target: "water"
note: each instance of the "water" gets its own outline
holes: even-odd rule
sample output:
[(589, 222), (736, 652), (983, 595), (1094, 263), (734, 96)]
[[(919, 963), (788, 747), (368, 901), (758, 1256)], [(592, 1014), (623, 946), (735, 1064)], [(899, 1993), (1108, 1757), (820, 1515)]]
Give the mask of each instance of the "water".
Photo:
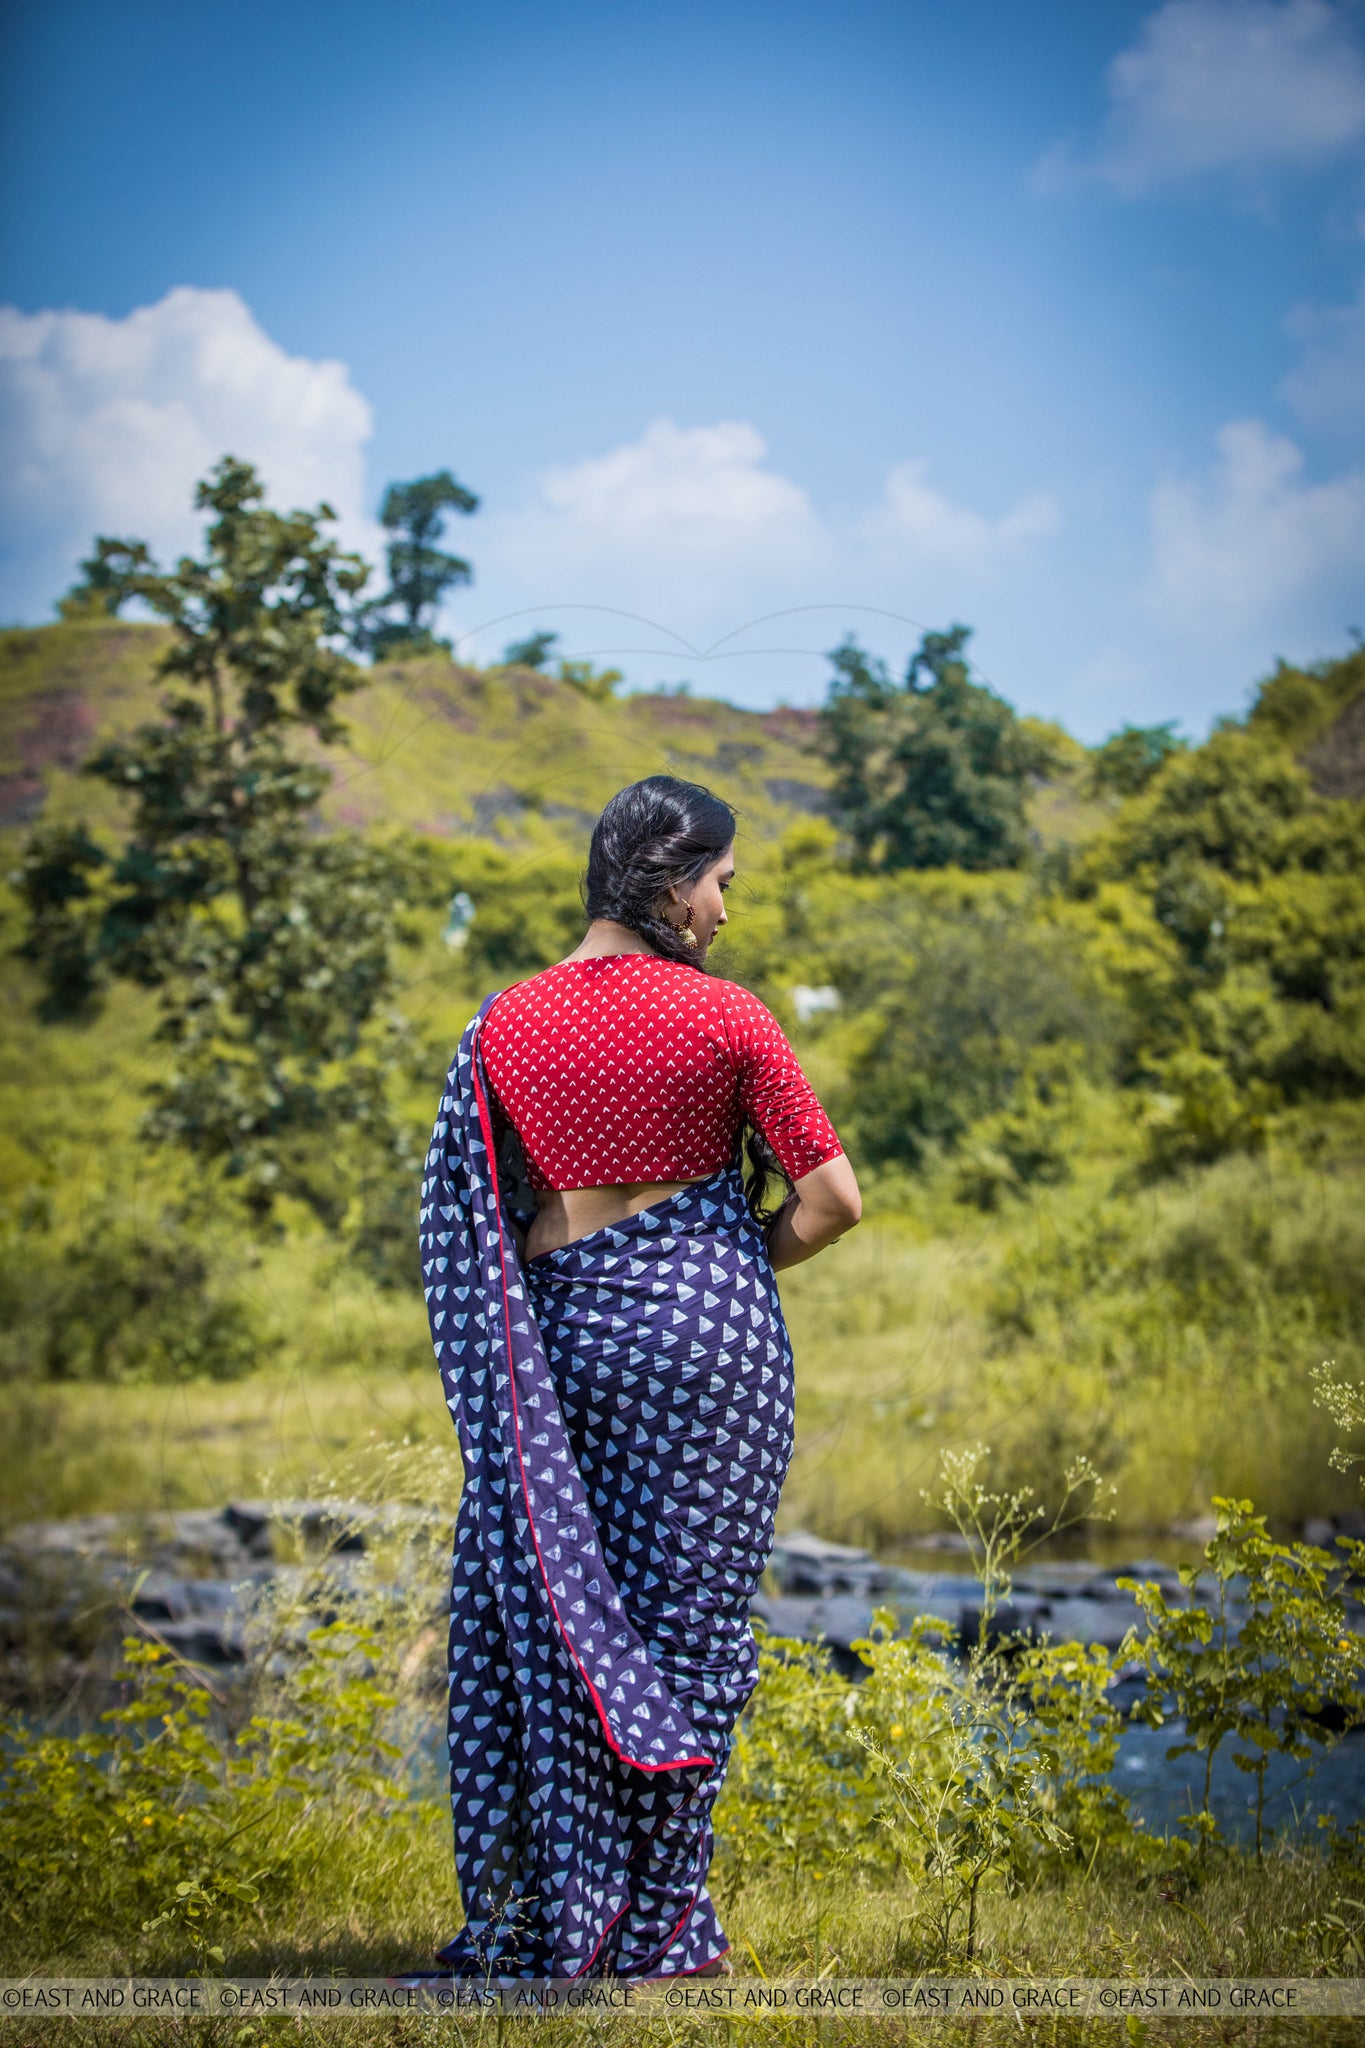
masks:
[[(1365, 1731), (1357, 1730), (1346, 1736), (1324, 1756), (1319, 1752), (1314, 1774), (1308, 1777), (1306, 1764), (1274, 1755), (1268, 1768), (1264, 1826), (1276, 1832), (1312, 1833), (1320, 1815), (1333, 1817), (1339, 1829), (1365, 1817)], [(1129, 1722), (1122, 1735), (1112, 1781), (1153, 1834), (1175, 1831), (1180, 1816), (1198, 1808), (1202, 1799), (1204, 1757), (1195, 1754), (1167, 1760), (1166, 1750), (1184, 1737), (1179, 1723), (1155, 1730)], [(1245, 1843), (1255, 1837), (1255, 1780), (1235, 1767), (1229, 1742), (1215, 1756), (1209, 1804), (1225, 1837)]]
[[(960, 1642), (976, 1640), (981, 1598), (980, 1583), (963, 1569), (966, 1559), (950, 1540), (926, 1545), (891, 1562), (796, 1531), (780, 1536), (756, 1611), (774, 1633), (825, 1640), (838, 1666), (856, 1679), (864, 1669), (850, 1645), (868, 1632), (874, 1606), (889, 1606), (904, 1624), (917, 1615), (934, 1615), (954, 1630)], [(1135, 1558), (1116, 1544), (1105, 1558), (1066, 1553), (1035, 1557), (1015, 1574), (1010, 1606), (1000, 1614), (1003, 1630), (1118, 1649), (1128, 1630), (1141, 1622), (1136, 1602), (1114, 1584), (1117, 1577), (1155, 1578), (1172, 1601), (1184, 1598), (1175, 1574), (1179, 1564), (1199, 1561), (1200, 1550), (1182, 1541), (1156, 1557)], [(1365, 1818), (1365, 1730), (1356, 1730), (1325, 1751), (1314, 1748), (1311, 1772), (1306, 1762), (1274, 1755), (1267, 1772), (1264, 1826), (1276, 1832), (1312, 1833), (1320, 1816), (1330, 1816), (1340, 1829)], [(1196, 1754), (1169, 1759), (1166, 1752), (1184, 1738), (1181, 1723), (1154, 1729), (1129, 1721), (1123, 1730), (1112, 1780), (1151, 1833), (1166, 1833), (1202, 1802), (1204, 1758)], [(1255, 1779), (1236, 1767), (1231, 1739), (1215, 1755), (1209, 1803), (1225, 1837), (1244, 1842), (1255, 1838)], [(1112, 1696), (1119, 1711), (1129, 1713), (1144, 1690), (1141, 1668), (1127, 1665)]]

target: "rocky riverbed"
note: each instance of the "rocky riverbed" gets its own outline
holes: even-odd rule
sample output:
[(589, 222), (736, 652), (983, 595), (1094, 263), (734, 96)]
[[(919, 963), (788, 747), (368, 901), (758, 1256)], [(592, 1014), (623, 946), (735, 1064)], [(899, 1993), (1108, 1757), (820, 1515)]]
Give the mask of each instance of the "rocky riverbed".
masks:
[[(30, 1711), (90, 1711), (106, 1698), (120, 1638), (132, 1629), (156, 1638), (222, 1682), (244, 1667), (249, 1616), (263, 1593), (297, 1597), (307, 1612), (323, 1620), (361, 1579), (381, 1584), (402, 1576), (421, 1602), (429, 1585), (433, 1643), (443, 1627), (450, 1518), (433, 1510), (314, 1501), (242, 1501), (224, 1507), (135, 1517), (96, 1515), (18, 1527), (0, 1545), (0, 1682), (10, 1704)], [(965, 1645), (978, 1639), (982, 1589), (949, 1539), (939, 1539), (943, 1565), (911, 1570), (797, 1530), (779, 1538), (753, 1613), (775, 1633), (824, 1642), (850, 1679), (862, 1671), (852, 1644), (868, 1631), (875, 1608), (889, 1607), (902, 1623), (925, 1614), (939, 1617)], [(1156, 1579), (1171, 1602), (1188, 1600), (1173, 1565), (1140, 1557), (1111, 1566), (1076, 1560), (1035, 1563), (1015, 1574), (1010, 1600), (995, 1617), (1000, 1630), (1118, 1647), (1138, 1617), (1136, 1603), (1114, 1583), (1121, 1576)], [(1302, 1767), (1278, 1758), (1271, 1773), (1269, 1819), (1276, 1825), (1300, 1825), (1317, 1813), (1332, 1814), (1341, 1826), (1365, 1816), (1365, 1731), (1346, 1737), (1306, 1781)], [(1122, 1737), (1114, 1778), (1152, 1827), (1169, 1827), (1190, 1804), (1191, 1763), (1166, 1758), (1179, 1726), (1153, 1731), (1132, 1722)], [(1213, 1806), (1228, 1834), (1246, 1832), (1248, 1781), (1221, 1756), (1214, 1771)], [(1115, 1704), (1130, 1705), (1141, 1689), (1141, 1672), (1134, 1666), (1120, 1672)], [(439, 1716), (433, 1716), (432, 1769), (439, 1775)]]
[[(244, 1612), (263, 1587), (311, 1584), (310, 1597), (325, 1604), (329, 1587), (341, 1591), (383, 1554), (398, 1570), (412, 1545), (441, 1548), (449, 1539), (449, 1522), (436, 1510), (330, 1501), (240, 1501), (224, 1507), (140, 1516), (94, 1515), (16, 1527), (0, 1545), (0, 1651), (12, 1690), (38, 1637), (44, 1638), (60, 1675), (76, 1677), (131, 1620), (194, 1662), (221, 1669), (242, 1662)], [(753, 1611), (774, 1633), (827, 1642), (838, 1664), (855, 1678), (861, 1669), (851, 1645), (868, 1631), (875, 1608), (888, 1607), (905, 1623), (918, 1614), (939, 1617), (965, 1646), (976, 1642), (981, 1624), (981, 1585), (945, 1537), (942, 1569), (911, 1569), (880, 1561), (867, 1552), (798, 1531), (780, 1535)], [(1136, 1602), (1115, 1583), (1121, 1576), (1156, 1580), (1172, 1603), (1189, 1599), (1171, 1565), (1137, 1556), (1119, 1565), (1067, 1560), (1032, 1564), (1015, 1572), (1011, 1594), (993, 1624), (1003, 1634), (1023, 1633), (1116, 1647), (1139, 1618)], [(433, 1614), (444, 1604), (444, 1583), (433, 1579)]]

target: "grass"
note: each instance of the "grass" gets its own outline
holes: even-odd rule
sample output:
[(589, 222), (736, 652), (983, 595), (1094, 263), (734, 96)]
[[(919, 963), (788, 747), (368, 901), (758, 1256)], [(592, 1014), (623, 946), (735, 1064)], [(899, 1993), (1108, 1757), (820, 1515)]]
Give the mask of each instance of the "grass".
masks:
[[(1214, 1492), (1249, 1497), (1285, 1527), (1353, 1504), (1351, 1478), (1328, 1469), (1332, 1427), (1311, 1400), (1310, 1370), (1330, 1355), (1344, 1378), (1362, 1370), (1360, 1294), (1365, 1285), (1365, 1183), (1351, 1122), (1341, 1114), (1333, 1150), (1225, 1161), (1187, 1180), (1147, 1189), (1123, 1184), (1109, 1152), (1078, 1160), (1075, 1181), (989, 1217), (953, 1201), (949, 1189), (874, 1188), (867, 1221), (831, 1254), (781, 1279), (798, 1365), (797, 1451), (783, 1502), (783, 1523), (887, 1551), (936, 1525), (921, 1498), (945, 1449), (989, 1442), (999, 1478), (1025, 1484), (1085, 1451), (1118, 1486), (1116, 1531), (1138, 1540), (1205, 1511)], [(10, 1383), (0, 1465), (4, 1522), (86, 1511), (215, 1504), (234, 1494), (296, 1493), (379, 1442), (451, 1439), (418, 1296), (373, 1287), (315, 1234), (257, 1250), (225, 1229), (215, 1253), (275, 1346), (263, 1368), (243, 1380), (172, 1385)], [(155, 1201), (131, 1184), (122, 1199), (155, 1215)]]
[(129, 1514), (220, 1504), (239, 1498), (296, 1498), (333, 1487), (344, 1472), (363, 1479), (382, 1464), (388, 1447), (405, 1439), (448, 1446), (454, 1438), (434, 1370), (428, 1375), (351, 1367), (321, 1379), (298, 1372), (264, 1373), (233, 1384), (194, 1382), (183, 1386), (21, 1387), (8, 1390), (6, 1439), (0, 1449), (0, 1488), (8, 1525), (43, 1517), (102, 1513)]
[(1126, 1183), (1111, 1151), (1078, 1160), (1074, 1182), (989, 1217), (934, 1194), (914, 1196), (911, 1214), (875, 1217), (828, 1257), (784, 1278), (783, 1294), (798, 1356), (798, 1450), (782, 1506), (785, 1519), (833, 1538), (893, 1549), (933, 1525), (921, 1499), (943, 1451), (983, 1440), (992, 1446), (999, 1480), (1027, 1484), (1085, 1452), (1117, 1484), (1116, 1529), (1141, 1538), (1204, 1511), (1213, 1493), (1248, 1496), (1284, 1526), (1352, 1505), (1351, 1481), (1328, 1470), (1332, 1428), (1312, 1400), (1310, 1371), (1330, 1354), (1348, 1379), (1362, 1370), (1360, 1306), (1333, 1299), (1348, 1275), (1365, 1273), (1365, 1186), (1353, 1136), (1342, 1118), (1339, 1152), (1310, 1166), (1291, 1151), (1262, 1160), (1230, 1159), (1183, 1181), (1145, 1189)]
[[(1184, 1898), (1137, 1886), (1124, 1869), (1103, 1870), (986, 1901), (982, 1957), (972, 1975), (1020, 1977), (1281, 1977), (1326, 1975), (1319, 1927), (1340, 1911), (1351, 1880), (1321, 1859), (1283, 1851), (1258, 1868), (1237, 1855), (1216, 1863), (1200, 1890)], [(223, 1973), (238, 1976), (375, 1976), (423, 1965), (457, 1922), (445, 1805), (432, 1800), (393, 1829), (374, 1827), (318, 1866), (315, 1882), (258, 1929), (231, 1942)], [(804, 1883), (778, 1875), (728, 1898), (722, 1864), (713, 1880), (740, 1979), (956, 1975), (927, 1956), (912, 1934), (913, 1899), (908, 1885), (874, 1887), (850, 1878)], [(990, 2013), (965, 2019), (718, 2016), (703, 2014), (536, 2020), (534, 2039), (554, 2043), (627, 2042), (649, 2048), (741, 2039), (760, 2047), (821, 2042), (910, 2042), (927, 2034), (946, 2042), (1124, 2043), (1161, 2036), (1114, 2021)], [(182, 2021), (147, 2018), (136, 2023), (64, 2020), (63, 2039), (170, 2044), (192, 2038), (206, 2047), (336, 2039), (335, 2024), (266, 2018), (196, 2019), (191, 2037)], [(1229, 2040), (1351, 2042), (1359, 2040), (1358, 2019), (1297, 2021), (1186, 2014), (1179, 2038), (1208, 2045)], [(347, 2018), (347, 2041), (508, 2040), (522, 2039), (530, 2024), (510, 2018), (486, 2021), (453, 2016)], [(42, 1966), (44, 1974), (118, 1975), (129, 1969), (126, 1945), (98, 1941)], [(176, 1957), (158, 1958), (157, 1974), (173, 1974)], [(11, 2026), (0, 2038), (30, 2038)]]

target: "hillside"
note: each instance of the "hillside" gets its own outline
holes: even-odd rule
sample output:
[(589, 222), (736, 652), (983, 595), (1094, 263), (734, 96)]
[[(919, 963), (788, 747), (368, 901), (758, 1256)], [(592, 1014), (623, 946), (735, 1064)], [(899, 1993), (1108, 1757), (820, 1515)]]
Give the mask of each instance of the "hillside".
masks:
[[(336, 779), (323, 811), (342, 824), (398, 823), (438, 837), (472, 835), (503, 845), (580, 855), (596, 812), (617, 787), (649, 773), (668, 772), (714, 785), (741, 814), (741, 839), (768, 845), (789, 825), (822, 809), (829, 770), (812, 748), (815, 711), (787, 708), (759, 714), (700, 696), (634, 694), (596, 702), (555, 677), (523, 669), (472, 670), (438, 656), (378, 665), (343, 707), (349, 743), (328, 756)], [(76, 772), (96, 742), (155, 712), (155, 662), (167, 642), (166, 628), (113, 620), (0, 631), (0, 832), (30, 825), (39, 817), (114, 822), (113, 800)], [(1112, 808), (1080, 794), (1087, 753), (1056, 728), (1048, 728), (1058, 753), (1058, 768), (1032, 795), (1031, 820), (1042, 842), (1089, 837)]]
[[(765, 841), (821, 805), (827, 771), (808, 747), (815, 714), (794, 709), (755, 714), (712, 699), (643, 694), (595, 702), (571, 685), (529, 670), (472, 671), (439, 656), (376, 666), (343, 708), (350, 741), (328, 757), (337, 780), (324, 808), (337, 822), (357, 826), (390, 821), (441, 837), (472, 833), (496, 842), (580, 848), (601, 803), (624, 782), (665, 771), (718, 784), (742, 814), (745, 831)], [(155, 663), (168, 638), (164, 628), (110, 620), (0, 633), (0, 828), (28, 825), (38, 817), (100, 816), (109, 800), (75, 771), (97, 741), (153, 713), (156, 701)]]

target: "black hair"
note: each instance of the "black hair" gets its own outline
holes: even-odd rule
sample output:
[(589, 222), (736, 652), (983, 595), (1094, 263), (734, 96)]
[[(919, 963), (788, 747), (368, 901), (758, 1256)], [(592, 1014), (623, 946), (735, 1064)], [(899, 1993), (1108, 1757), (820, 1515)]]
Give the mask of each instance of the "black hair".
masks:
[(703, 786), (662, 774), (627, 785), (608, 802), (593, 829), (583, 897), (589, 919), (609, 918), (638, 933), (661, 957), (700, 967), (697, 952), (655, 908), (670, 886), (694, 882), (728, 850), (735, 836), (736, 820), (730, 806)]
[[(703, 971), (700, 956), (678, 929), (658, 913), (657, 904), (671, 886), (697, 881), (732, 845), (736, 829), (735, 814), (729, 805), (702, 785), (657, 774), (624, 787), (606, 805), (593, 829), (583, 893), (588, 919), (608, 918), (636, 932), (662, 957)], [(741, 1146), (749, 1207), (760, 1224), (768, 1224), (793, 1187), (764, 1136), (751, 1125), (745, 1127)], [(769, 1204), (768, 1191), (774, 1181), (782, 1189), (777, 1204)]]

